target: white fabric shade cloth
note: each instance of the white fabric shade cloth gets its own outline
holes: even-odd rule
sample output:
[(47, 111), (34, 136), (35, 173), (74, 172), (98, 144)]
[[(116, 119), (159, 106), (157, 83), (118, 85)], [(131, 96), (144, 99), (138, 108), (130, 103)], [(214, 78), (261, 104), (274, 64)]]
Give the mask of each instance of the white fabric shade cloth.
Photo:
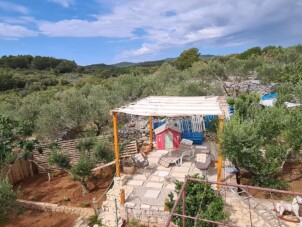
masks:
[(195, 96), (191, 97), (171, 96), (150, 96), (130, 104), (110, 111), (112, 112), (123, 113), (127, 114), (143, 116), (163, 116), (172, 117), (195, 116), (218, 115), (224, 115), (227, 120), (230, 116), (228, 105), (226, 101), (226, 97), (222, 96)]

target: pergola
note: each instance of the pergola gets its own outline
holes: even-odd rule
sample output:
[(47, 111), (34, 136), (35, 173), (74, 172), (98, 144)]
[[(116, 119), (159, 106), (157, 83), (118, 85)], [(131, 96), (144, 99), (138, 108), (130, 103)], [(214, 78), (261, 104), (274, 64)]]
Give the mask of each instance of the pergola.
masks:
[[(228, 119), (230, 117), (228, 105), (226, 101), (226, 97), (222, 96), (197, 96), (191, 97), (169, 96), (150, 96), (136, 102), (128, 104), (127, 106), (123, 106), (110, 111), (113, 118), (114, 138), (115, 159), (116, 165), (116, 176), (120, 177), (119, 155), (118, 134), (118, 113), (123, 113), (132, 115), (145, 116), (149, 116), (150, 132), (150, 139), (151, 145), (153, 142), (152, 121), (153, 117), (177, 117), (200, 116), (215, 115), (219, 116), (219, 128), (221, 132), (223, 129), (223, 122), (225, 118)], [(220, 139), (219, 141), (218, 169), (217, 182), (221, 181), (222, 155), (221, 156), (222, 149)]]

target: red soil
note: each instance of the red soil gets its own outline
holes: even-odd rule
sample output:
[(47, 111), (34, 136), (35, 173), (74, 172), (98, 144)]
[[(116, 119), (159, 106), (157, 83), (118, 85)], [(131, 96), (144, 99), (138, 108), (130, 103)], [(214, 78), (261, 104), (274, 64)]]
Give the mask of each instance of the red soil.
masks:
[(57, 213), (45, 212), (34, 210), (26, 210), (20, 215), (11, 215), (8, 222), (4, 223), (0, 223), (0, 225), (2, 225), (6, 227), (29, 227), (27, 226), (34, 227), (68, 227), (72, 226), (77, 218), (77, 216), (70, 214)]
[[(18, 184), (14, 186), (18, 193), (18, 198), (21, 199), (41, 202), (45, 202), (63, 205), (83, 207), (92, 207), (92, 201), (94, 197), (97, 199), (101, 197), (105, 192), (109, 185), (112, 179), (112, 172), (110, 168), (102, 169), (102, 172), (97, 173), (92, 177), (90, 179), (88, 186), (90, 190), (90, 194), (82, 195), (82, 191), (80, 183), (71, 179), (70, 175), (64, 172), (59, 173), (49, 182), (48, 179), (47, 174), (42, 174), (31, 177), (29, 177)], [(104, 196), (98, 203), (100, 206), (103, 200), (104, 201), (106, 197)]]

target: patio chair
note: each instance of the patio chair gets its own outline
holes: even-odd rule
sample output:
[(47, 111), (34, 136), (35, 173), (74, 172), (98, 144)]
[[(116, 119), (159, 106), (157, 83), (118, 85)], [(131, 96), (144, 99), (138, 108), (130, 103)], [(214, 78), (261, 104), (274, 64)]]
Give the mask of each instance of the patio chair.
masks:
[(207, 177), (207, 175), (209, 168), (213, 162), (214, 160), (214, 156), (212, 154), (208, 153), (201, 153), (196, 155), (195, 166), (202, 172), (206, 179)]
[(147, 156), (142, 153), (137, 153), (139, 154), (132, 155), (131, 157), (134, 163), (134, 165), (138, 167), (139, 168), (144, 168), (148, 166), (149, 164), (149, 160), (148, 162)]
[(182, 139), (178, 148), (169, 152), (161, 157), (158, 163), (164, 167), (166, 167), (166, 168), (171, 164), (175, 164), (178, 166), (182, 165), (183, 157), (192, 156), (192, 151), (194, 156), (194, 152), (192, 148), (193, 141), (186, 139)]

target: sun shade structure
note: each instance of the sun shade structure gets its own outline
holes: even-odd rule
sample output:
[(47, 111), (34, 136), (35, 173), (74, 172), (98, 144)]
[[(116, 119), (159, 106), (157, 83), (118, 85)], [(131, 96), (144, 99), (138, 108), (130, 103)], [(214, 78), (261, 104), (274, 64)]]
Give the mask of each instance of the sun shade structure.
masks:
[(228, 120), (230, 116), (229, 109), (228, 105), (224, 96), (197, 96), (191, 97), (169, 96), (151, 96), (125, 106), (112, 110), (111, 109), (111, 113), (122, 113), (134, 115), (147, 116), (157, 116), (176, 117), (193, 116), (197, 115), (201, 116), (212, 115), (223, 115)]
[[(219, 116), (219, 129), (222, 133), (223, 127), (223, 123), (224, 119), (229, 119), (230, 117), (229, 107), (226, 101), (226, 97), (222, 96), (196, 96), (192, 97), (170, 96), (150, 96), (128, 105), (109, 111), (113, 119), (114, 144), (116, 168), (116, 176), (120, 177), (119, 156), (118, 133), (118, 113), (131, 114), (129, 115), (149, 116), (150, 132), (150, 143), (152, 147), (153, 140), (152, 117), (176, 117), (199, 116), (204, 116), (215, 115)], [(222, 148), (220, 141), (219, 144), (218, 149), (220, 152), (218, 156), (217, 181), (220, 182), (221, 180), (222, 158), (221, 152)]]

